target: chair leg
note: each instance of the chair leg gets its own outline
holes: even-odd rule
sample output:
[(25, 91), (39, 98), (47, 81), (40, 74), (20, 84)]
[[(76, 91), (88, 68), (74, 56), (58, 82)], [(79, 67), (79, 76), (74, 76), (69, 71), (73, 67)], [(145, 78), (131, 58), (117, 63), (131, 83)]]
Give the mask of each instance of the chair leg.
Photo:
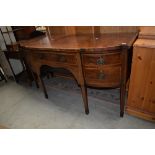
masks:
[(18, 83), (19, 83), (19, 81), (15, 74), (11, 64), (9, 58), (6, 57), (9, 65), (14, 77), (15, 82)]
[(82, 85), (81, 87), (82, 95), (84, 103), (85, 110), (85, 114), (89, 114), (88, 100), (87, 95), (87, 89), (85, 85)]
[(7, 81), (7, 80), (1, 71), (0, 69), (0, 76), (3, 81), (4, 79), (6, 83)]

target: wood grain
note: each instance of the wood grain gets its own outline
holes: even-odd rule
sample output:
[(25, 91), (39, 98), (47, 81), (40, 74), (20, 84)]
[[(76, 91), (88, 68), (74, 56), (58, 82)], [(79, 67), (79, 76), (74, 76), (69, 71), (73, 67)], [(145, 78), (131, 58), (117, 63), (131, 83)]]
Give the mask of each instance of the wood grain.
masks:
[(116, 46), (120, 46), (123, 43), (130, 47), (136, 39), (137, 35), (136, 33), (117, 33), (119, 34), (113, 33), (115, 34), (102, 34), (97, 38), (90, 34), (72, 35), (65, 35), (65, 36), (61, 34), (55, 36), (48, 34), (47, 35), (23, 41), (19, 41), (18, 43), (22, 46), (33, 49), (45, 50), (51, 51), (51, 49), (57, 51), (61, 51), (65, 50), (65, 52), (78, 52), (79, 49), (88, 49), (84, 51), (86, 52), (85, 53), (89, 52), (96, 53), (101, 51), (104, 52), (108, 47), (108, 52), (111, 47), (112, 50), (114, 46), (116, 50)]
[[(127, 105), (127, 112), (130, 114), (132, 114), (145, 119), (148, 120), (154, 121), (155, 122), (155, 76), (154, 67), (155, 69), (155, 48), (152, 48), (152, 46), (150, 42), (145, 48), (143, 45), (141, 41), (141, 38), (140, 40), (138, 39), (135, 44), (134, 50), (133, 51), (133, 55), (132, 68), (130, 80), (129, 91)], [(155, 43), (155, 39), (153, 43), (154, 45)], [(145, 40), (148, 42), (149, 42), (149, 40)], [(144, 40), (143, 38), (143, 42), (145, 42)], [(153, 41), (151, 40), (150, 40), (151, 42)], [(150, 44), (150, 48), (149, 46)]]

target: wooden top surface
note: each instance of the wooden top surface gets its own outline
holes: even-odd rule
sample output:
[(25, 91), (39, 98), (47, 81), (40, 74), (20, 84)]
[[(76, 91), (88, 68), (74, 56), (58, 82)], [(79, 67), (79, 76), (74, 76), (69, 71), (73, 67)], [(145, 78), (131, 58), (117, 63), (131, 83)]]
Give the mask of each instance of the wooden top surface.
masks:
[(32, 49), (47, 50), (51, 49), (56, 50), (74, 50), (85, 49), (89, 50), (90, 49), (105, 49), (111, 47), (119, 46), (123, 43), (125, 43), (130, 47), (134, 42), (137, 36), (137, 34), (133, 33), (125, 33), (121, 34), (117, 33), (114, 33), (110, 34), (101, 34), (97, 37), (96, 38), (92, 35), (88, 34), (89, 35), (79, 35), (61, 36), (63, 35), (51, 36), (47, 35), (35, 38), (28, 40), (20, 41), (19, 43), (21, 47)]
[(155, 39), (155, 26), (141, 26), (140, 29), (139, 38), (142, 39)]
[(155, 40), (153, 39), (137, 39), (135, 43), (134, 44), (134, 48), (135, 46), (142, 47), (151, 48), (155, 48)]

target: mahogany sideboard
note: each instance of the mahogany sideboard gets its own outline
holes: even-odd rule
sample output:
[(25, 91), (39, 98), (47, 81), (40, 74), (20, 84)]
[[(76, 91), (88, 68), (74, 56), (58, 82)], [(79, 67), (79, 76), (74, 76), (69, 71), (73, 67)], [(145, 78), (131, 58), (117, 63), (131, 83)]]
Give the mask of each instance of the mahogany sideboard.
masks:
[(49, 35), (43, 36), (28, 40), (19, 42), (21, 50), (26, 62), (31, 69), (32, 73), (36, 73), (37, 77), (33, 76), (35, 80), (39, 82), (39, 85), (43, 90), (46, 98), (49, 98), (42, 78), (41, 77), (40, 68), (44, 65), (56, 68), (64, 68), (70, 71), (74, 76), (81, 88), (84, 104), (85, 109), (85, 113), (88, 114), (89, 112), (87, 94), (87, 86), (90, 86), (98, 88), (102, 88), (106, 87), (111, 88), (120, 88), (120, 115), (122, 118), (124, 113), (125, 97), (125, 91), (127, 76), (127, 66), (128, 54), (137, 36), (136, 33), (114, 33), (110, 34), (101, 34), (96, 37), (91, 34), (71, 35), (65, 36), (60, 34), (56, 36)]

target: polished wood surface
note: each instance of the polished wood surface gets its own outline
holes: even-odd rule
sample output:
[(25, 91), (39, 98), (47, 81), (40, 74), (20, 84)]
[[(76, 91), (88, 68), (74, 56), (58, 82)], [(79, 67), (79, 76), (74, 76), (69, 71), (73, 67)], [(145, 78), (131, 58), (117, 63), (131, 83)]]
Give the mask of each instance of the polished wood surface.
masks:
[(40, 68), (44, 65), (50, 66), (56, 68), (64, 68), (70, 71), (74, 76), (78, 83), (81, 87), (82, 96), (84, 101), (85, 113), (88, 114), (89, 112), (87, 94), (87, 86), (92, 86), (101, 88), (104, 87), (120, 87), (120, 114), (122, 117), (124, 113), (125, 95), (125, 88), (127, 76), (127, 61), (129, 49), (130, 49), (138, 34), (132, 33), (126, 33), (120, 34), (116, 33), (112, 34), (100, 34), (96, 36), (93, 34), (84, 34), (68, 35), (60, 34), (52, 35), (48, 32), (46, 36), (38, 37), (30, 40), (24, 41), (20, 41), (19, 43), (26, 62), (29, 66), (33, 73), (37, 74), (37, 80), (40, 86), (43, 90), (46, 98), (49, 98), (43, 80), (41, 76)]
[(153, 121), (155, 122), (155, 40), (143, 39), (138, 39), (135, 43), (133, 53), (132, 68), (130, 80), (129, 91), (128, 98), (127, 107), (126, 109), (129, 114), (148, 120)]
[(100, 36), (96, 37), (92, 34), (85, 35), (87, 34), (81, 35), (71, 35), (67, 36), (61, 35), (55, 35), (57, 36), (49, 35), (43, 36), (32, 39), (27, 40), (19, 42), (21, 46), (28, 48), (34, 49), (47, 50), (49, 49), (50, 50), (52, 49), (56, 51), (65, 50), (67, 50), (64, 52), (78, 52), (79, 49), (88, 49), (84, 52), (90, 51), (88, 52), (92, 51), (92, 53), (95, 49), (95, 52), (108, 48), (116, 48), (114, 47), (119, 46), (123, 43), (127, 44), (127, 46), (131, 46), (135, 40), (137, 34), (133, 33), (126, 33), (118, 34), (120, 33), (116, 33), (112, 34), (100, 34)]

